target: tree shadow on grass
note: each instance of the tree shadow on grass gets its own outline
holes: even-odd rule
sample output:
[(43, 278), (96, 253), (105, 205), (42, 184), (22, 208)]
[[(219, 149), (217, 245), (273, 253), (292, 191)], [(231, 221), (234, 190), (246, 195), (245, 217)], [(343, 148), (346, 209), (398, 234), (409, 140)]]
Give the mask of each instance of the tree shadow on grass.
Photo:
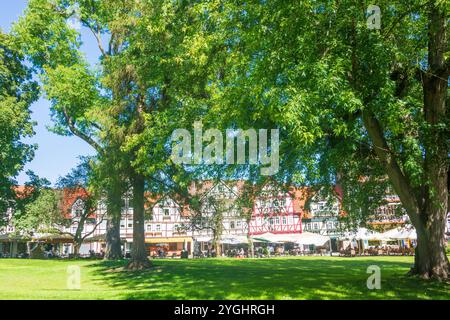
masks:
[[(357, 258), (296, 258), (288, 259), (277, 258), (273, 259), (207, 259), (185, 260), (153, 260), (155, 268), (151, 270), (138, 272), (130, 272), (116, 269), (124, 266), (126, 262), (103, 262), (88, 266), (95, 269), (93, 273), (96, 280), (122, 292), (120, 297), (126, 299), (260, 299), (450, 299), (450, 292), (447, 284), (417, 279), (405, 276), (411, 264), (407, 259)], [(367, 289), (367, 268), (371, 265), (378, 265), (381, 269), (381, 290), (371, 290)]]

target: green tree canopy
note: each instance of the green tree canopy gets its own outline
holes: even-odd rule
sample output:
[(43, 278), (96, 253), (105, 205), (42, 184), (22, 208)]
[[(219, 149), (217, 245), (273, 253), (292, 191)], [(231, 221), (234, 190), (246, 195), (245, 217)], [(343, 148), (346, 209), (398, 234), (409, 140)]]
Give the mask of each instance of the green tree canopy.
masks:
[[(344, 209), (360, 218), (365, 218), (361, 211), (365, 208), (373, 209), (389, 189), (398, 194), (411, 220), (418, 232), (419, 237), (414, 271), (425, 277), (447, 278), (449, 265), (445, 254), (444, 231), (448, 207), (448, 89), (449, 63), (448, 32), (449, 4), (444, 1), (380, 1), (376, 4), (381, 8), (381, 30), (367, 28), (368, 3), (349, 1), (306, 1), (299, 3), (288, 1), (211, 1), (200, 4), (207, 17), (198, 35), (208, 29), (209, 48), (221, 43), (226, 56), (222, 66), (209, 74), (210, 87), (214, 89), (211, 112), (223, 115), (229, 124), (280, 129), (284, 144), (281, 148), (282, 170), (277, 178), (282, 181), (332, 186), (339, 183), (344, 189)], [(221, 61), (224, 56), (211, 54)], [(220, 70), (225, 70), (221, 77), (216, 77)]]
[(14, 179), (23, 168), (25, 164), (33, 158), (36, 146), (24, 143), (23, 139), (34, 134), (33, 127), (34, 123), (31, 120), (30, 113), (30, 105), (37, 99), (38, 89), (36, 83), (32, 81), (30, 69), (24, 65), (24, 57), (21, 52), (16, 39), (10, 35), (2, 33), (0, 29), (0, 140), (0, 212), (5, 212), (6, 208), (10, 205), (15, 196), (11, 187), (16, 183)]

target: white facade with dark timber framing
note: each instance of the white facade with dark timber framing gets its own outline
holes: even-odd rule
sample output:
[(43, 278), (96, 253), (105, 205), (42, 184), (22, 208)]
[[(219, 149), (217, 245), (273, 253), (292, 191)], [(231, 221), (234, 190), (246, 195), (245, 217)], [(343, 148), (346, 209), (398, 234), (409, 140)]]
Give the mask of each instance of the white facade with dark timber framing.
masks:
[[(270, 186), (265, 186), (255, 197), (251, 211), (250, 216), (244, 217), (240, 211), (232, 208), (223, 212), (222, 222), (223, 226), (221, 236), (255, 236), (266, 233), (282, 234), (301, 233), (305, 231), (331, 236), (333, 248), (333, 239), (337, 238), (342, 231), (339, 223), (340, 209), (340, 200), (338, 192), (331, 201), (322, 199), (309, 188), (292, 188), (287, 191), (281, 191)], [(179, 256), (184, 249), (192, 255), (196, 243), (202, 243), (202, 247), (208, 246), (213, 236), (213, 230), (207, 226), (192, 228), (186, 228), (191, 222), (189, 208), (180, 204), (169, 196), (164, 196), (148, 201), (153, 204), (146, 209), (145, 232), (146, 246), (150, 256), (158, 256), (162, 247), (168, 256)], [(80, 254), (87, 255), (92, 251), (98, 253), (105, 251), (106, 218), (107, 208), (104, 202), (100, 201), (91, 219), (86, 222), (83, 234), (90, 234), (80, 249)], [(209, 182), (201, 191), (202, 196), (225, 200), (232, 202), (237, 199), (242, 185), (238, 182)], [(133, 209), (130, 203), (130, 197), (126, 196), (123, 200), (120, 228), (123, 252), (127, 254), (131, 251), (133, 239)], [(17, 240), (12, 240), (7, 236), (14, 233), (14, 227), (10, 222), (0, 230), (0, 253), (4, 253), (14, 256), (18, 254), (21, 249)], [(380, 208), (378, 223), (403, 223), (403, 218), (393, 218), (392, 213), (399, 207), (398, 197), (388, 197), (386, 206)], [(77, 219), (85, 209), (83, 199), (79, 197), (71, 197), (69, 201), (69, 213), (72, 220), (76, 223)], [(61, 254), (69, 254), (73, 252), (73, 244), (69, 242), (58, 243), (58, 249)], [(209, 217), (213, 214), (213, 210), (205, 205), (201, 209), (201, 215)], [(76, 229), (75, 224), (62, 231), (74, 233)], [(5, 216), (10, 220), (13, 214), (10, 208)], [(450, 228), (450, 213), (447, 224), (447, 235)]]

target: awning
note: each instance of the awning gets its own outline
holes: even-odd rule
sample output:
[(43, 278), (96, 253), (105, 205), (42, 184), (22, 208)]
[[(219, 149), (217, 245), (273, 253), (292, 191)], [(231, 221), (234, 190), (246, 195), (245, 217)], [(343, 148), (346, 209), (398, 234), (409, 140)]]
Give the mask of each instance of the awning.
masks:
[(72, 235), (68, 234), (40, 234), (33, 236), (32, 240), (35, 241), (55, 242), (70, 243), (74, 242), (74, 238)]
[(166, 243), (172, 243), (187, 242), (191, 242), (193, 241), (192, 237), (160, 237), (158, 238), (147, 238), (145, 239), (145, 243), (153, 244)]

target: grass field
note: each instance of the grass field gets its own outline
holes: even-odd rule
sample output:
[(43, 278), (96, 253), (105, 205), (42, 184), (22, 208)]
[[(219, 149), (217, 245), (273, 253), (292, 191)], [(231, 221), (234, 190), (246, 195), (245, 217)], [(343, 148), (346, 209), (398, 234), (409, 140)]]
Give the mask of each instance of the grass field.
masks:
[[(413, 257), (368, 257), (350, 258), (328, 257), (298, 257), (300, 258), (241, 259), (154, 260), (155, 269), (143, 272), (126, 272), (120, 268), (125, 262), (112, 263), (79, 260), (63, 261), (0, 259), (0, 299), (450, 299), (450, 284), (431, 282), (405, 276), (413, 261)], [(381, 267), (381, 290), (367, 290), (366, 282), (369, 275), (366, 268), (372, 264)], [(81, 290), (67, 290), (67, 268), (71, 265), (81, 266)]]

